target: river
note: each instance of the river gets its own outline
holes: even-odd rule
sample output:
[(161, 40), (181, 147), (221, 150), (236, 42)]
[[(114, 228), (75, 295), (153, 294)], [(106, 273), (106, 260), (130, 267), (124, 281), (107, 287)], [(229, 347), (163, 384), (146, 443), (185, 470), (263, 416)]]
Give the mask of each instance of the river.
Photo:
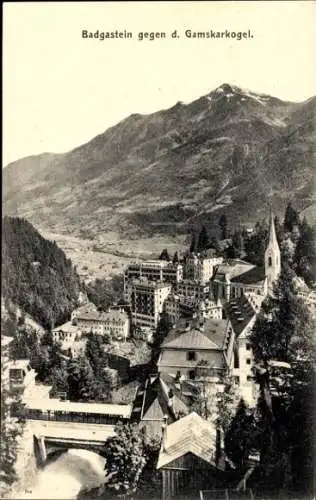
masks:
[(67, 452), (60, 456), (53, 462), (46, 465), (44, 469), (38, 471), (35, 483), (26, 491), (19, 495), (19, 499), (54, 500), (52, 499), (65, 500), (75, 499), (80, 490), (84, 486), (92, 487), (98, 486), (105, 476), (104, 468), (105, 460), (100, 456), (92, 452), (74, 449)]

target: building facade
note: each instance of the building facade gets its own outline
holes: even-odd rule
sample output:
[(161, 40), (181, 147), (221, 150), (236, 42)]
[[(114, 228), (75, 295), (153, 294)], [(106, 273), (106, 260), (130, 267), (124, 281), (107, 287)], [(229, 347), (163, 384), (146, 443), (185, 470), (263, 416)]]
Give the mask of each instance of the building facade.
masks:
[(210, 257), (203, 255), (193, 253), (186, 257), (184, 261), (184, 278), (188, 280), (195, 281), (204, 284), (208, 282), (212, 277), (214, 272), (215, 266), (219, 265), (223, 261), (223, 257), (216, 257), (214, 256)]
[(157, 365), (158, 367), (158, 372), (165, 373), (178, 377), (182, 377), (193, 380), (198, 379), (203, 372), (211, 380), (215, 381), (221, 375), (232, 369), (233, 364), (234, 333), (229, 320), (218, 320), (199, 318), (194, 318), (191, 320), (180, 320), (175, 327), (170, 332), (161, 347), (161, 351)]
[(130, 334), (130, 320), (126, 311), (120, 308), (121, 309), (111, 309), (105, 312), (89, 311), (77, 315), (75, 319), (77, 329), (84, 334), (93, 333), (103, 335), (107, 334), (114, 340), (120, 340), (118, 341), (126, 340)]
[(157, 327), (161, 314), (163, 311), (165, 301), (171, 292), (172, 290), (172, 285), (164, 282), (155, 282), (143, 280), (134, 280), (127, 284), (127, 288), (131, 306), (132, 322), (135, 326), (153, 329)]
[(186, 279), (176, 284), (176, 294), (184, 298), (190, 298), (199, 301), (212, 298), (212, 289), (209, 283), (204, 284), (197, 281), (189, 280)]
[(272, 289), (273, 283), (278, 279), (281, 269), (281, 260), (280, 251), (277, 239), (273, 217), (271, 212), (269, 229), (268, 242), (265, 252), (263, 266), (258, 266), (239, 259), (233, 259), (219, 265), (215, 270), (212, 280), (213, 293), (215, 297), (228, 302), (232, 299), (238, 298), (246, 294), (256, 294), (260, 296), (266, 296)]
[[(133, 280), (137, 280), (143, 278), (146, 280), (156, 282), (165, 282), (174, 284), (180, 282), (183, 278), (183, 266), (178, 263), (174, 263), (161, 260), (151, 260), (143, 262), (130, 264), (126, 270), (124, 274), (124, 284)], [(127, 295), (126, 299), (130, 298)]]

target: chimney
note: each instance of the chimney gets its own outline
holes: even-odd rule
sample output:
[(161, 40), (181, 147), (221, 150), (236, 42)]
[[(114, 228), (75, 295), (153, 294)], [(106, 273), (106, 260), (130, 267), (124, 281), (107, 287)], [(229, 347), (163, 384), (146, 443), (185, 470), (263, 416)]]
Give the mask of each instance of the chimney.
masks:
[(163, 418), (162, 431), (162, 451), (166, 452), (167, 451), (166, 447), (167, 431), (167, 426), (168, 416), (166, 415), (165, 414)]
[(173, 405), (174, 395), (172, 389), (170, 389), (168, 393), (168, 402), (167, 404), (169, 409), (173, 410)]

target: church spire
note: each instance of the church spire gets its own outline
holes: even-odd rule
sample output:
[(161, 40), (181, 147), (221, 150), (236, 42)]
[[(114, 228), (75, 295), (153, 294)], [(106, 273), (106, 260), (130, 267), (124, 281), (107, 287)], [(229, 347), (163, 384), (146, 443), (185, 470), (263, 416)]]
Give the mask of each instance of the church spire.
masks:
[(267, 280), (268, 289), (271, 290), (273, 283), (278, 279), (281, 269), (281, 258), (280, 251), (277, 239), (275, 227), (273, 214), (270, 208), (270, 219), (269, 230), (268, 243), (266, 249), (264, 258), (265, 268), (265, 273)]
[(276, 233), (274, 219), (272, 210), (270, 207), (270, 212), (269, 231), (268, 246), (271, 245), (275, 246), (275, 244), (278, 248), (278, 243)]

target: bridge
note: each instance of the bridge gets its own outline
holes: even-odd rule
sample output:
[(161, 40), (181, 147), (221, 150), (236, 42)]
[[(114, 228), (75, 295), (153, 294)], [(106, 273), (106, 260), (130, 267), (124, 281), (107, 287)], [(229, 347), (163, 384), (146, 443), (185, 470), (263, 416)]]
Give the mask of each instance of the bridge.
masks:
[(90, 403), (75, 403), (67, 401), (61, 401), (54, 399), (45, 399), (35, 402), (28, 402), (26, 409), (26, 414), (34, 439), (34, 451), (38, 465), (43, 465), (49, 456), (59, 451), (61, 452), (71, 448), (86, 449), (101, 454), (104, 450), (106, 440), (115, 435), (115, 425), (119, 422), (129, 422), (132, 411), (132, 405), (125, 405)]
[(57, 452), (62, 452), (72, 448), (89, 450), (102, 455), (106, 440), (115, 435), (114, 426), (108, 425), (79, 423), (61, 422), (41, 422), (37, 420), (29, 420), (34, 439), (34, 450), (36, 459), (38, 465), (43, 465), (49, 457)]

